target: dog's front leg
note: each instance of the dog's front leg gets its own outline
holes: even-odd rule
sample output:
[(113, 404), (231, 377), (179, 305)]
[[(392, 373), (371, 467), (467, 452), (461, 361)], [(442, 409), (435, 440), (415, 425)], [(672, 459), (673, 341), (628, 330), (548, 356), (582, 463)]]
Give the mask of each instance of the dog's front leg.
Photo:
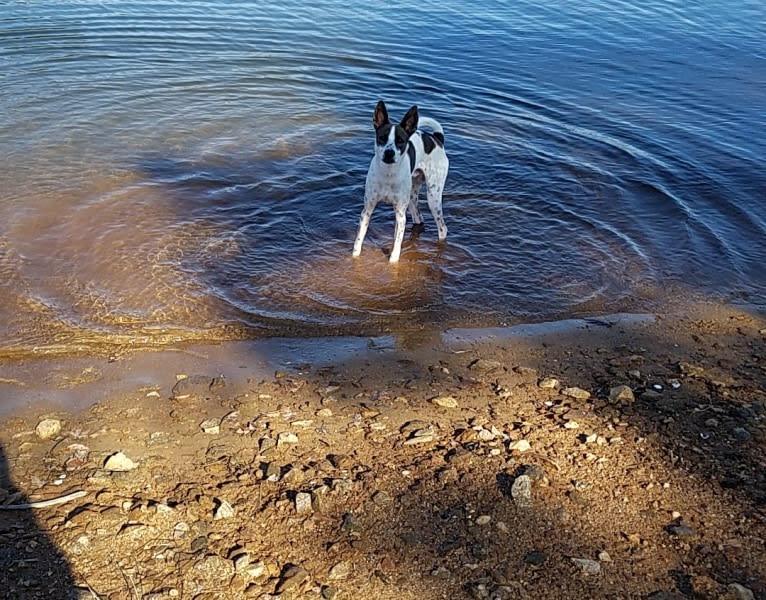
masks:
[(402, 206), (400, 207), (396, 207), (395, 211), (396, 225), (395, 229), (394, 242), (389, 261), (391, 263), (395, 263), (399, 261), (402, 243), (406, 226), (406, 206)]
[(358, 232), (354, 244), (352, 256), (357, 257), (360, 255), (363, 243), (375, 205), (374, 203), (366, 202), (360, 218)]

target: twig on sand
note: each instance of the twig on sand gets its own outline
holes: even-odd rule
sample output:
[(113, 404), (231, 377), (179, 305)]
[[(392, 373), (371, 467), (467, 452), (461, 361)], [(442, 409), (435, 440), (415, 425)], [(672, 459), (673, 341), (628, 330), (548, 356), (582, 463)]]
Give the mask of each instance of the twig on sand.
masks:
[(75, 492), (51, 499), (18, 504), (0, 505), (0, 510), (20, 510), (38, 508), (43, 508), (65, 503), (85, 496), (88, 492), (80, 490)]

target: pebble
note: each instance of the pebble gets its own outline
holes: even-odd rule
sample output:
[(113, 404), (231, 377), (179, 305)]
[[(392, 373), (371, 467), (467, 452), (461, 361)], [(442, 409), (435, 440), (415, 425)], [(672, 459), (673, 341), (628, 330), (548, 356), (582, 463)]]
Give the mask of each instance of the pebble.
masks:
[(598, 557), (599, 561), (604, 562), (612, 562), (612, 559), (608, 552), (604, 551), (600, 551), (602, 552), (599, 552)]
[(413, 431), (411, 435), (404, 443), (404, 445), (415, 445), (432, 442), (435, 438), (435, 434), (432, 426), (428, 425), (427, 427)]
[(680, 362), (678, 365), (679, 370), (681, 373), (690, 377), (700, 377), (704, 372), (704, 368), (700, 366), (694, 365), (687, 362)]
[(672, 535), (679, 537), (692, 537), (695, 533), (694, 529), (681, 523), (668, 526), (667, 531)]
[(635, 401), (634, 393), (630, 387), (626, 385), (620, 385), (610, 389), (609, 402), (613, 404), (629, 404)]
[(542, 389), (556, 389), (560, 386), (560, 382), (558, 379), (551, 377), (546, 377), (539, 381), (538, 387)]
[(62, 424), (60, 420), (56, 419), (43, 419), (36, 425), (35, 432), (40, 439), (45, 440), (55, 436), (59, 434), (62, 428)]
[(478, 517), (477, 517), (476, 521), (475, 521), (477, 525), (482, 526), (488, 525), (491, 521), (491, 516), (487, 515), (482, 515)]
[(521, 475), (514, 480), (511, 489), (511, 495), (516, 506), (523, 509), (531, 508), (532, 504), (532, 481), (529, 475)]
[(200, 424), (200, 428), (204, 433), (212, 435), (216, 435), (220, 433), (220, 423), (219, 419), (215, 418), (211, 418), (204, 421)]
[(498, 361), (489, 359), (481, 359), (481, 358), (472, 362), (469, 366), (469, 369), (484, 373), (486, 373), (504, 368), (503, 367), (503, 364)]
[(180, 522), (175, 525), (173, 532), (174, 539), (181, 539), (185, 537), (189, 533), (190, 529), (189, 525), (184, 522)]
[(302, 583), (308, 578), (308, 571), (297, 565), (288, 565), (284, 570), (276, 586), (275, 591), (277, 594), (281, 594), (300, 585)]
[(228, 501), (219, 499), (220, 504), (219, 504), (214, 513), (214, 520), (220, 520), (235, 517), (235, 511), (231, 504)]
[(126, 472), (135, 469), (138, 465), (122, 452), (116, 452), (107, 458), (103, 466), (105, 470), (116, 472)]
[(591, 395), (590, 392), (578, 387), (568, 387), (563, 390), (562, 394), (566, 396), (571, 397), (576, 399), (585, 400), (589, 399)]
[(522, 453), (530, 450), (531, 446), (528, 440), (524, 439), (520, 439), (522, 440), (517, 440), (509, 444), (509, 450), (518, 452)]
[(257, 579), (263, 576), (266, 572), (266, 564), (262, 561), (257, 561), (257, 562), (250, 564), (246, 567), (246, 573), (249, 577), (253, 579)]
[(323, 586), (321, 590), (321, 597), (325, 600), (335, 600), (337, 597), (337, 591), (334, 587), (330, 586)]
[(204, 375), (195, 375), (190, 377), (185, 377), (176, 382), (172, 390), (172, 397), (177, 400), (186, 399), (194, 395), (202, 397), (208, 396), (213, 389), (226, 385), (222, 377), (218, 378)]
[(450, 396), (440, 396), (432, 399), (431, 402), (436, 405), (445, 408), (458, 408), (458, 402), (454, 397)]
[(727, 586), (728, 596), (732, 597), (732, 600), (754, 600), (755, 598), (754, 593), (748, 588), (738, 583), (732, 583)]
[(523, 559), (525, 563), (530, 564), (536, 566), (540, 566), (544, 564), (546, 560), (545, 554), (541, 551), (531, 551), (526, 553)]
[(300, 514), (312, 513), (312, 495), (309, 493), (301, 492), (296, 494), (295, 501), (296, 512)]
[(575, 564), (580, 567), (583, 573), (591, 575), (596, 575), (600, 574), (601, 570), (601, 563), (597, 561), (589, 559), (583, 558), (575, 558), (573, 557), (569, 559)]
[(328, 575), (329, 580), (338, 580), (347, 578), (350, 574), (352, 570), (352, 566), (350, 562), (345, 560), (339, 562), (332, 567), (329, 572)]
[(281, 447), (287, 445), (293, 445), (298, 443), (298, 439), (297, 435), (291, 432), (281, 432), (278, 436), (277, 443), (277, 447)]
[(537, 377), (537, 369), (520, 365), (513, 367), (513, 371), (520, 375), (528, 377)]

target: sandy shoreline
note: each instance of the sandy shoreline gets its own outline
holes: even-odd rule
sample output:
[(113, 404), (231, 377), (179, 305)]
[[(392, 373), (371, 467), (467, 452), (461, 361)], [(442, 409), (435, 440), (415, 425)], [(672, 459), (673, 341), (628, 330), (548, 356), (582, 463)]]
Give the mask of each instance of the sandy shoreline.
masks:
[[(53, 507), (0, 511), (0, 586), (20, 598), (63, 598), (62, 589), (80, 588), (81, 597), (118, 598), (762, 598), (766, 595), (766, 318), (740, 310), (709, 307), (685, 316), (628, 316), (485, 332), (454, 331), (399, 337), (268, 341), (127, 356), (115, 362), (83, 358), (57, 364), (22, 363), (3, 373), (3, 503), (13, 505), (85, 490), (85, 496)], [(129, 471), (107, 471), (105, 462), (118, 451), (128, 458)], [(34, 430), (46, 418), (51, 430)]]

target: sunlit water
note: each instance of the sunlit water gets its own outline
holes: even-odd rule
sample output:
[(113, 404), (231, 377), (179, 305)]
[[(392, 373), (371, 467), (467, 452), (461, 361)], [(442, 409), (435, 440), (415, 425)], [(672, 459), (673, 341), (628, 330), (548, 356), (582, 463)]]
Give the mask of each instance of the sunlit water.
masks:
[[(488, 325), (651, 308), (697, 296), (764, 304), (766, 281), (766, 22), (762, 0), (482, 2), (451, 0), (387, 3), (285, 0), (248, 3), (185, 0), (176, 2), (85, 2), (42, 0), (0, 3), (0, 355), (91, 349), (106, 344), (148, 345), (281, 334), (364, 333), (456, 325)], [(360, 260), (350, 258), (373, 141), (371, 112), (380, 97), (398, 117), (412, 104), (443, 123), (451, 166), (443, 203), (450, 236), (442, 247), (427, 213), (425, 233), (406, 243), (399, 267), (390, 267), (386, 255), (394, 233), (391, 208), (378, 207)]]

